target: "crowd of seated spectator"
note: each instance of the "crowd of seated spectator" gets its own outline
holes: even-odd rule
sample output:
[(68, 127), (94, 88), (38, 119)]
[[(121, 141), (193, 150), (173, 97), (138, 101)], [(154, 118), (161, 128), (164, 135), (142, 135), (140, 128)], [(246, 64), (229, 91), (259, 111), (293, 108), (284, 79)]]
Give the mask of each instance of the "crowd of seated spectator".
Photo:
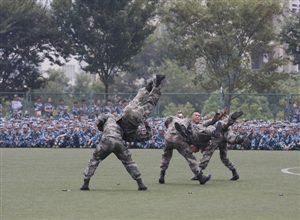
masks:
[[(14, 98), (10, 105), (10, 119), (7, 120), (2, 117), (2, 106), (0, 106), (0, 147), (12, 147), (16, 148), (25, 147), (36, 147), (40, 148), (44, 147), (53, 148), (95, 148), (101, 139), (101, 133), (96, 127), (98, 115), (103, 112), (108, 112), (113, 114), (116, 118), (120, 117), (121, 113), (128, 103), (126, 99), (119, 101), (117, 106), (113, 106), (111, 100), (108, 99), (105, 106), (101, 106), (101, 101), (99, 98), (95, 104), (93, 99), (91, 105), (87, 106), (85, 98), (81, 100), (81, 105), (79, 106), (77, 101), (73, 102), (73, 106), (69, 112), (62, 99), (59, 100), (59, 105), (55, 108), (52, 102), (52, 97), (48, 98), (45, 104), (41, 103), (41, 98), (37, 97), (36, 101), (33, 108), (34, 112), (31, 117), (27, 111), (22, 114), (23, 107), (17, 96), (19, 95), (14, 95)], [(129, 143), (123, 142), (126, 146), (134, 148), (162, 148), (164, 141), (164, 134), (165, 130), (162, 124), (158, 126), (159, 119), (150, 118), (149, 123), (153, 125), (153, 135), (152, 139), (144, 143)], [(54, 111), (57, 111), (57, 118), (54, 117)], [(141, 131), (145, 129), (143, 126), (140, 126)]]
[(242, 149), (249, 150), (300, 150), (300, 124), (292, 122), (286, 121), (278, 121), (274, 122), (259, 120), (245, 120), (245, 118), (242, 122), (237, 121), (232, 127), (233, 131), (239, 134), (250, 135), (248, 134), (252, 133), (252, 139), (250, 144), (244, 148), (239, 144), (228, 146), (228, 148), (242, 150)]
[[(111, 100), (107, 100), (106, 105), (102, 107), (100, 99), (88, 106), (85, 99), (81, 100), (80, 106), (76, 100), (69, 113), (63, 99), (60, 99), (59, 104), (56, 108), (53, 106), (51, 97), (47, 98), (47, 103), (43, 104), (39, 96), (34, 104), (34, 115), (31, 117), (26, 110), (22, 116), (22, 103), (18, 100), (18, 96), (14, 94), (14, 98), (10, 105), (10, 119), (7, 120), (2, 117), (2, 106), (0, 106), (0, 147), (12, 147), (16, 148), (23, 147), (76, 148), (95, 148), (101, 139), (101, 133), (96, 127), (98, 115), (102, 112), (110, 112), (118, 118), (127, 104), (127, 100), (119, 100), (117, 107), (113, 106)], [(230, 128), (237, 134), (241, 134), (247, 136), (252, 132), (252, 139), (250, 145), (243, 148), (240, 144), (232, 145), (228, 145), (228, 149), (247, 150), (300, 150), (300, 126), (297, 122), (299, 114), (298, 103), (295, 102), (292, 111), (292, 122), (286, 121), (280, 121), (274, 122), (259, 120), (238, 120)], [(135, 142), (130, 143), (124, 142), (127, 147), (134, 148), (154, 148), (159, 149), (164, 147), (164, 137), (166, 130), (164, 123), (165, 118), (148, 118), (149, 123), (152, 127), (153, 135), (151, 139), (143, 143)], [(181, 111), (178, 111), (176, 117), (181, 118), (185, 117)], [(146, 131), (145, 126), (140, 126), (141, 132)], [(57, 111), (57, 119), (53, 115), (54, 111)], [(206, 120), (205, 116), (202, 120)]]

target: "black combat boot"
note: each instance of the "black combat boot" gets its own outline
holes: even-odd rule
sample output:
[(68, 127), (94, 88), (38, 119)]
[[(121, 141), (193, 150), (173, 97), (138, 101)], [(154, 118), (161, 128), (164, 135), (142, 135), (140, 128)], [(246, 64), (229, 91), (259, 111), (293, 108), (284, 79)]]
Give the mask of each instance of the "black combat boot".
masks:
[(221, 134), (222, 128), (222, 123), (220, 122), (218, 122), (216, 128), (212, 133), (212, 137), (219, 138)]
[(206, 175), (208, 176), (203, 175), (202, 170), (197, 176), (199, 181), (201, 185), (205, 184), (206, 182), (210, 180), (211, 176), (211, 174)]
[(175, 128), (184, 139), (187, 139), (187, 132), (185, 126), (181, 125), (177, 122), (174, 123), (175, 127)]
[(165, 79), (165, 75), (156, 75), (156, 80), (155, 87), (159, 87), (163, 79)]
[(242, 115), (243, 115), (243, 112), (241, 111), (237, 112), (235, 112), (231, 115), (229, 116), (227, 124), (223, 127), (224, 132), (225, 131), (228, 130), (229, 126), (233, 125), (235, 123), (236, 119)]
[(138, 190), (147, 190), (147, 186), (144, 185), (141, 178), (136, 180), (138, 185)]
[(146, 87), (145, 85), (146, 90), (150, 93), (153, 87), (153, 80), (149, 80), (147, 83)]
[(239, 178), (239, 174), (238, 174), (236, 169), (234, 169), (236, 168), (232, 169), (232, 175), (233, 175), (231, 179), (229, 180), (238, 180)]
[(242, 144), (246, 138), (246, 135), (239, 135), (237, 136), (236, 136), (235, 140), (236, 144)]
[(253, 133), (251, 132), (244, 140), (241, 145), (245, 150), (247, 147), (249, 147), (250, 144), (253, 137)]
[(84, 183), (80, 189), (81, 190), (89, 190), (89, 185), (90, 179), (86, 179), (85, 177), (84, 182)]
[(198, 176), (196, 175), (192, 177), (191, 176), (190, 180), (198, 180)]
[(165, 170), (161, 170), (160, 176), (159, 179), (159, 183), (164, 184), (165, 182), (164, 178), (165, 176)]
[(235, 120), (239, 117), (243, 115), (243, 112), (241, 111), (237, 112), (235, 112), (231, 115), (231, 119), (234, 120)]

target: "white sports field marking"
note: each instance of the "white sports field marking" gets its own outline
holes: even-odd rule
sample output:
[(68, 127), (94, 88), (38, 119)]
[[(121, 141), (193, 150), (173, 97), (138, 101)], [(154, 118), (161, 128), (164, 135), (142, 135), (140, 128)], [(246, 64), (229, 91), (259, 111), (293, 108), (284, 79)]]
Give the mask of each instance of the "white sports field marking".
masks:
[(290, 172), (287, 170), (294, 169), (300, 169), (300, 167), (295, 167), (291, 168), (287, 168), (280, 170), (284, 173), (295, 175), (300, 175), (300, 173), (296, 173)]

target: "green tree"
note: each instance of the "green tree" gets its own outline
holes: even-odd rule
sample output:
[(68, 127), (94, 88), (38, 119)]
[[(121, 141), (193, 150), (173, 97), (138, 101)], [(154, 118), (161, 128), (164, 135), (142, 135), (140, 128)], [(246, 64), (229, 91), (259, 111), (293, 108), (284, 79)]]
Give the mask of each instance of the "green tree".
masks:
[(285, 50), (286, 54), (291, 56), (292, 58), (293, 64), (297, 65), (300, 64), (300, 13), (298, 12), (290, 12), (286, 19), (285, 18), (285, 23), (282, 28), (280, 36), (281, 38), (281, 42), (286, 45)]
[(212, 94), (209, 98), (205, 100), (204, 105), (201, 112), (201, 116), (203, 117), (205, 116), (210, 117), (212, 112), (218, 112), (219, 106), (219, 100), (218, 96), (220, 96), (216, 93), (217, 94)]
[(73, 55), (77, 55), (78, 61), (88, 64), (82, 67), (83, 70), (92, 74), (98, 74), (105, 87), (105, 93), (109, 93), (109, 86), (114, 83), (114, 78), (119, 72), (130, 70), (132, 67), (129, 62), (133, 56), (139, 53), (146, 39), (155, 29), (155, 23), (152, 22), (155, 15), (155, 2), (146, 0), (127, 1), (111, 0), (75, 0), (72, 4), (70, 0), (55, 0), (52, 5), (53, 12), (56, 16), (59, 28), (64, 39), (68, 39), (65, 46), (60, 45), (59, 48), (66, 48), (67, 55), (71, 47)]
[(191, 79), (192, 77), (192, 72), (185, 67), (180, 67), (176, 61), (167, 59), (167, 60), (160, 65), (160, 66), (155, 68), (155, 72), (161, 74), (165, 74), (167, 79), (163, 82), (162, 91), (163, 95), (160, 99), (159, 104), (159, 112), (162, 112), (167, 105), (172, 102), (177, 105), (189, 102), (195, 109), (200, 110), (203, 105), (205, 100), (209, 98), (210, 94), (203, 94), (204, 89), (200, 86), (193, 83)]
[(72, 101), (77, 97), (73, 97), (72, 93), (71, 92), (71, 87), (69, 84), (69, 78), (67, 78), (65, 74), (63, 69), (58, 70), (50, 69), (47, 72), (48, 76), (47, 77), (47, 82), (44, 88), (37, 89), (32, 93), (31, 94), (30, 100), (31, 100), (29, 107), (33, 106), (34, 103), (38, 95), (39, 96), (40, 96), (43, 103), (47, 102), (47, 98), (51, 97), (54, 105), (56, 106), (59, 104), (59, 100), (62, 99), (65, 101), (65, 105), (69, 106), (70, 108), (72, 105)]
[[(274, 112), (271, 112), (270, 105), (266, 96), (257, 94), (239, 94), (232, 102), (231, 104), (232, 112), (237, 111), (243, 111), (244, 113), (243, 117), (241, 118), (252, 119), (274, 120), (279, 119), (277, 120), (281, 120), (284, 118), (277, 118), (278, 114), (283, 108), (279, 108), (274, 110)], [(218, 110), (219, 104), (219, 100), (217, 97), (217, 93), (216, 95), (212, 95), (209, 99), (205, 101), (205, 104), (202, 110), (202, 116), (206, 115), (206, 116), (210, 117), (211, 116), (211, 112)]]
[[(95, 80), (95, 75), (93, 75), (86, 73), (82, 72), (82, 73), (76, 75), (75, 85), (72, 86), (71, 89), (73, 96), (77, 98), (76, 99), (77, 101), (81, 101), (82, 99), (86, 100), (89, 105), (90, 103), (92, 98), (97, 99), (99, 98), (103, 100), (105, 99), (104, 95), (104, 87), (103, 83), (99, 80)], [(100, 94), (103, 96), (99, 97), (99, 95)]]
[(150, 37), (147, 41), (147, 42), (143, 47), (140, 53), (133, 57), (131, 63), (134, 67), (134, 71), (131, 72), (132, 78), (135, 79), (144, 79), (145, 83), (149, 78), (151, 76), (155, 76), (153, 75), (158, 74), (157, 69), (159, 67), (167, 60), (171, 60), (174, 59), (173, 55), (165, 48), (162, 42), (159, 37), (159, 33), (156, 33)]
[[(214, 91), (223, 86), (224, 92), (230, 93), (226, 105), (230, 108), (231, 100), (234, 98), (232, 94), (238, 92), (267, 92), (277, 87), (279, 80), (288, 77), (288, 73), (278, 71), (278, 67), (287, 63), (287, 59), (273, 55), (274, 48), (277, 46), (277, 37), (274, 26), (270, 21), (273, 17), (283, 14), (283, 8), (280, 1), (266, 0), (267, 1), (255, 0), (247, 0), (243, 1), (237, 0), (229, 1), (223, 1), (207, 0), (205, 4), (200, 1), (186, 0), (188, 1), (176, 1), (168, 4), (162, 10), (162, 22), (167, 25), (169, 34), (166, 42), (170, 51), (174, 54), (181, 65), (185, 65), (196, 73), (195, 81), (200, 83), (205, 90), (210, 92)], [(261, 69), (257, 70), (252, 69), (252, 59), (260, 57), (266, 53), (271, 54), (269, 61), (263, 65)]]
[[(135, 68), (131, 71), (125, 72), (118, 75), (115, 79), (115, 84), (111, 86), (112, 91), (119, 93), (131, 93), (135, 94), (140, 87), (145, 85), (148, 80), (155, 77), (155, 74), (161, 74), (162, 69), (158, 67), (164, 64), (167, 59), (172, 59), (172, 55), (167, 50), (158, 39), (158, 33), (154, 33), (156, 34), (152, 36), (146, 41), (146, 43), (141, 50), (142, 51), (132, 58), (131, 64)], [(127, 98), (132, 98), (130, 94)], [(163, 87), (165, 88), (165, 83)]]
[(242, 110), (244, 113), (243, 118), (250, 119), (275, 120), (274, 119), (274, 117), (269, 108), (269, 104), (266, 97), (264, 96), (251, 96), (247, 95), (247, 96), (242, 94), (232, 101), (232, 108), (236, 110)]
[(15, 91), (22, 92), (41, 87), (45, 81), (39, 69), (39, 65), (50, 53), (56, 51), (51, 47), (50, 40), (51, 33), (49, 30), (49, 15), (47, 7), (37, 0), (1, 0), (0, 3), (0, 59), (0, 81), (1, 83), (0, 92), (7, 91), (5, 92)]
[(184, 116), (189, 117), (190, 115), (195, 109), (188, 101), (186, 104), (179, 104), (177, 105), (171, 102), (166, 106), (164, 112), (163, 110), (162, 114), (164, 117), (168, 115), (173, 115), (173, 116), (177, 114), (178, 110), (180, 110), (183, 114)]

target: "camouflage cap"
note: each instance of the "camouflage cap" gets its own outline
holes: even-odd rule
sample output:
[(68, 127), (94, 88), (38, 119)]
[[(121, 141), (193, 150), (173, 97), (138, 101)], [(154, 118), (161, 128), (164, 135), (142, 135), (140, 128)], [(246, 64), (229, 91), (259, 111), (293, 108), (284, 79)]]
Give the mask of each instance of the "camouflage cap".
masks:
[(157, 128), (157, 130), (164, 130), (164, 127), (161, 125), (160, 124)]
[(111, 117), (114, 118), (114, 117), (111, 113), (107, 112), (105, 112), (100, 114), (99, 113), (98, 120), (98, 121), (103, 123), (104, 124), (107, 120), (107, 119)]

